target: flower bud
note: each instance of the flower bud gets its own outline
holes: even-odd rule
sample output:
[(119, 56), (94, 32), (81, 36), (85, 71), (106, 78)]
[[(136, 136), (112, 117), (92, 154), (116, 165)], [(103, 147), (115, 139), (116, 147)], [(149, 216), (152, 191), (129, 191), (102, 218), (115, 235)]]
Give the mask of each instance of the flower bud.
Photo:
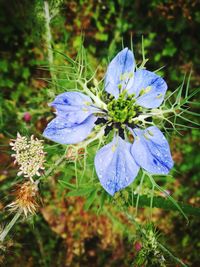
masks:
[(30, 113), (29, 112), (25, 112), (23, 116), (23, 120), (27, 123), (31, 121), (32, 117)]
[(138, 241), (136, 241), (134, 245), (135, 250), (138, 252), (142, 249), (142, 244)]

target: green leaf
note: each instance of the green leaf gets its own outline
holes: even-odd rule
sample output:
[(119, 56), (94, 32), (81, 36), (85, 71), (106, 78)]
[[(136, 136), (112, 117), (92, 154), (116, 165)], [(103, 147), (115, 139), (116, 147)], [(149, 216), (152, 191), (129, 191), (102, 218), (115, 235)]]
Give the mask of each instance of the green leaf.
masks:
[(93, 203), (96, 197), (97, 191), (95, 190), (92, 192), (91, 192), (84, 206), (85, 210), (88, 210)]
[(76, 66), (76, 62), (68, 56), (65, 54), (57, 50), (52, 50), (55, 52), (63, 56), (68, 62), (74, 66)]
[(95, 35), (95, 38), (98, 40), (103, 41), (107, 41), (108, 39), (108, 35), (104, 33), (99, 33), (98, 31)]
[(94, 189), (94, 187), (88, 187), (90, 188), (86, 187), (88, 188), (84, 188), (76, 189), (74, 190), (69, 192), (68, 194), (67, 192), (67, 196), (84, 196), (90, 194)]
[(101, 210), (103, 207), (108, 194), (106, 193), (108, 192), (103, 191), (100, 198), (100, 206)]
[(71, 190), (73, 190), (77, 187), (75, 185), (62, 180), (58, 180), (59, 183), (62, 187), (67, 188)]
[[(169, 200), (159, 196), (154, 196), (153, 200), (152, 207), (156, 208), (160, 208), (166, 210), (170, 210), (177, 211), (177, 207)], [(200, 216), (200, 208), (194, 207), (190, 205), (185, 204), (178, 202), (177, 203), (184, 213), (188, 215), (199, 216)], [(150, 207), (151, 203), (151, 198), (146, 195), (140, 195), (139, 204), (138, 202), (138, 207)], [(136, 204), (137, 199), (137, 195), (134, 195), (133, 198), (133, 206), (137, 205)], [(130, 201), (129, 199), (129, 203), (131, 207), (132, 204), (132, 196)]]
[[(176, 209), (180, 211), (180, 212), (184, 217), (187, 221), (188, 224), (189, 221), (186, 215), (182, 209), (179, 205), (173, 198), (172, 196), (167, 194), (166, 196), (169, 201), (170, 199), (171, 204), (173, 204)], [(147, 173), (146, 174), (149, 178), (153, 186), (159, 190), (161, 192), (165, 194), (166, 193), (164, 189), (157, 184), (154, 179), (153, 176)], [(151, 202), (151, 207), (153, 207), (152, 203)]]

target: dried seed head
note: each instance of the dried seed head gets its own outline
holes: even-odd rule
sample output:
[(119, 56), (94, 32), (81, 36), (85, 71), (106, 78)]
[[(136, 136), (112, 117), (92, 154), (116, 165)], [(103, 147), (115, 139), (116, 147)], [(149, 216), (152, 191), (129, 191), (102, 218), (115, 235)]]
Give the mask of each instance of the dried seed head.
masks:
[(14, 194), (15, 196), (15, 201), (6, 206), (10, 209), (10, 211), (14, 212), (20, 210), (21, 210), (27, 218), (28, 214), (35, 214), (39, 206), (38, 203), (39, 198), (38, 189), (38, 183), (29, 181), (17, 186), (17, 189)]
[(66, 155), (66, 159), (70, 161), (75, 161), (77, 159), (82, 159), (80, 158), (84, 157), (85, 149), (83, 148), (79, 148), (78, 150), (74, 147), (69, 147), (69, 148)]
[(45, 152), (42, 150), (44, 149), (42, 140), (39, 140), (32, 135), (30, 139), (26, 137), (22, 136), (18, 133), (17, 135), (17, 139), (13, 140), (10, 144), (12, 148), (13, 151), (15, 151), (15, 154), (11, 155), (15, 158), (15, 164), (16, 162), (19, 166), (19, 170), (18, 175), (22, 175), (22, 174), (26, 177), (32, 178), (34, 175), (40, 176), (40, 170), (41, 170), (45, 169), (43, 165), (45, 161)]

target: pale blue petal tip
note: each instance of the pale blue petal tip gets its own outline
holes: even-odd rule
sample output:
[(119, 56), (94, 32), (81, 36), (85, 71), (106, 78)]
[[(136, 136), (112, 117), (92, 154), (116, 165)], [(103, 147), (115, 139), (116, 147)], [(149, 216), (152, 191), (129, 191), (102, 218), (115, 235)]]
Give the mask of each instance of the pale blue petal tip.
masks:
[(74, 144), (78, 143), (82, 141), (90, 134), (92, 129), (95, 125), (95, 122), (97, 118), (95, 116), (91, 115), (84, 121), (80, 124), (71, 124), (65, 121), (63, 117), (58, 116), (49, 123), (44, 131), (43, 136), (55, 142), (62, 144)]
[(121, 79), (123, 74), (128, 74), (132, 77), (133, 75), (135, 67), (135, 63), (134, 56), (132, 52), (132, 51), (127, 48), (125, 48), (117, 54), (112, 60), (109, 65), (107, 71), (105, 78), (105, 90), (116, 98), (118, 98), (120, 92), (119, 87), (124, 85), (122, 84), (126, 84), (126, 88), (128, 91), (128, 89), (132, 84), (132, 78), (131, 79), (128, 75), (124, 77), (123, 82)]
[(150, 173), (155, 174), (168, 174), (173, 166), (173, 162), (170, 151), (169, 145), (166, 139), (160, 130), (156, 126), (152, 126), (144, 130), (136, 129), (134, 130), (135, 140), (131, 148), (131, 152), (137, 164)]
[(153, 72), (145, 70), (137, 70), (134, 75), (134, 77), (133, 86), (130, 88), (129, 93), (134, 93), (136, 96), (138, 106), (139, 105), (146, 108), (155, 108), (160, 106), (164, 99), (165, 94), (167, 90), (167, 85), (163, 78), (162, 78)]
[(87, 96), (81, 93), (77, 92), (66, 92), (57, 96), (54, 100), (50, 105), (53, 106), (56, 110), (56, 115), (64, 117), (65, 121), (66, 121), (73, 124), (78, 124), (82, 123), (85, 119), (93, 113), (93, 109), (90, 106), (92, 103), (91, 99)]
[(137, 165), (130, 152), (131, 145), (123, 140), (119, 137), (116, 137), (113, 141), (100, 149), (97, 153), (95, 157), (95, 166), (97, 174), (101, 184), (108, 193), (113, 196), (115, 193), (131, 184), (137, 175), (139, 170), (139, 166)]

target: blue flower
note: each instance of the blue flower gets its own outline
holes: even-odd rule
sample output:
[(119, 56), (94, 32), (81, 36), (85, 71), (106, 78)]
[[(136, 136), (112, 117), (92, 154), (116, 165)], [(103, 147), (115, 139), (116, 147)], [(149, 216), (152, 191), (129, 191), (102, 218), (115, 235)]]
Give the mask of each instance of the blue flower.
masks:
[(51, 121), (48, 125), (43, 134), (47, 138), (55, 142), (62, 144), (75, 144), (80, 142), (84, 140), (90, 133), (95, 124), (97, 117), (92, 114), (99, 112), (98, 111), (99, 109), (92, 106), (92, 102), (90, 98), (82, 93), (76, 92), (67, 92), (57, 96), (53, 102), (49, 105), (56, 109), (56, 118)]
[[(114, 129), (114, 135), (113, 140), (98, 151), (95, 157), (95, 167), (100, 182), (106, 191), (111, 195), (132, 183), (138, 174), (140, 167), (148, 172), (152, 174), (168, 174), (173, 165), (173, 161), (171, 155), (168, 143), (161, 131), (152, 123), (152, 126), (146, 128), (145, 118), (150, 116), (151, 113), (149, 109), (154, 109), (160, 106), (164, 99), (167, 88), (167, 84), (161, 77), (154, 73), (143, 69), (136, 69), (136, 66), (133, 53), (127, 47), (120, 52), (116, 56), (110, 63), (107, 70), (105, 78), (105, 93), (104, 97), (105, 101), (104, 106), (101, 106), (102, 100), (97, 101), (98, 97), (96, 96), (92, 98), (80, 92), (67, 92), (57, 96), (51, 104), (56, 110), (56, 118), (49, 123), (43, 134), (47, 138), (53, 141), (63, 144), (75, 144), (83, 141), (90, 136), (93, 128), (98, 124), (102, 125), (105, 136)], [(130, 141), (130, 134), (134, 140), (132, 144)]]

